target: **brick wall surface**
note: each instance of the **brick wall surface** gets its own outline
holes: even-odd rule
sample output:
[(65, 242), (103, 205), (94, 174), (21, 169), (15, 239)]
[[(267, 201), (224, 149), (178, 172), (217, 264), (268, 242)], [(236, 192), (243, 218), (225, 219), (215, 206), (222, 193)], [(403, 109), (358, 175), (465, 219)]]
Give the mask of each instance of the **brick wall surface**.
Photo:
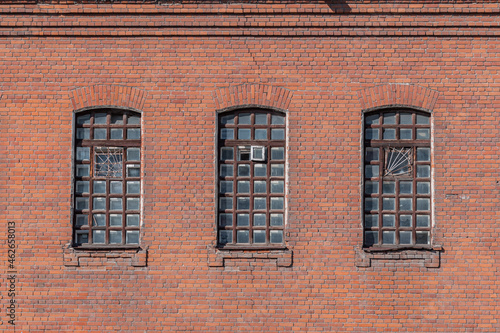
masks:
[[(0, 331), (26, 332), (500, 332), (500, 300), (499, 194), (500, 190), (500, 5), (495, 1), (235, 1), (67, 2), (33, 1), (0, 3), (0, 128), (1, 304)], [(433, 250), (370, 254), (362, 250), (361, 193), (361, 111), (396, 104), (433, 111), (434, 225)], [(217, 111), (251, 104), (288, 111), (288, 167), (286, 251), (232, 252), (215, 250), (215, 132)], [(127, 107), (143, 111), (143, 226), (141, 230), (141, 251), (82, 252), (71, 249), (72, 125), (74, 110), (103, 106)], [(8, 284), (7, 220), (16, 222), (16, 326), (8, 324)]]

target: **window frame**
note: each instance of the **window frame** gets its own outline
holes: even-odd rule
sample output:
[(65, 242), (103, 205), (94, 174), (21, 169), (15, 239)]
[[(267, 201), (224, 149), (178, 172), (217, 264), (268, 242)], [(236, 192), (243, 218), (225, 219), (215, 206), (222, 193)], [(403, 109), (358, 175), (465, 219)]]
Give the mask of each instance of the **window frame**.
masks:
[[(362, 113), (361, 158), (361, 173), (362, 181), (361, 194), (362, 248), (366, 251), (384, 251), (408, 249), (431, 249), (433, 244), (434, 205), (433, 180), (433, 118), (430, 111), (405, 107), (385, 107), (368, 110)], [(401, 151), (405, 148), (411, 149), (411, 175), (395, 175), (383, 174), (386, 166), (386, 157), (388, 148), (395, 148)], [(366, 165), (379, 165), (378, 177), (366, 178)], [(412, 182), (411, 194), (403, 194), (399, 192), (399, 181)], [(367, 162), (367, 148), (379, 148), (377, 161)], [(383, 231), (394, 231), (394, 244), (383, 244)], [(411, 231), (411, 244), (401, 244), (399, 231)], [(429, 166), (429, 177), (417, 177), (417, 169), (419, 165)], [(366, 135), (368, 128), (379, 128), (378, 140), (368, 139)], [(394, 210), (385, 210), (383, 204), (383, 197), (394, 198)], [(399, 135), (401, 128), (412, 129), (412, 139), (401, 139)], [(383, 193), (383, 181), (394, 182), (394, 193)], [(377, 198), (377, 209), (367, 211), (366, 198)], [(394, 215), (394, 227), (383, 226), (383, 215)], [(401, 209), (399, 198), (411, 198), (411, 210)], [(417, 244), (416, 237), (418, 232), (428, 233), (427, 244)], [(395, 113), (395, 124), (384, 124), (382, 121), (384, 114), (390, 114)], [(427, 183), (429, 188), (428, 193), (424, 194), (417, 194), (417, 183)], [(417, 160), (417, 148), (428, 150), (428, 160)], [(417, 128), (428, 129), (429, 139), (417, 139)], [(428, 216), (428, 227), (417, 226), (416, 216)], [(417, 199), (423, 199), (429, 203), (429, 210), (417, 210)], [(400, 226), (400, 219), (402, 215), (411, 215), (411, 226)], [(401, 114), (412, 114), (412, 124), (400, 124)], [(383, 139), (383, 132), (385, 128), (390, 129), (394, 128), (394, 139)], [(373, 231), (377, 233), (377, 243), (367, 242), (367, 231)], [(378, 114), (379, 124), (371, 126), (367, 124), (367, 117)], [(376, 226), (369, 226), (366, 221), (367, 215), (378, 215)], [(367, 182), (377, 182), (377, 193), (367, 193)], [(428, 124), (417, 124), (417, 115), (423, 116), (428, 119)]]
[[(80, 110), (74, 113), (73, 121), (72, 196), (72, 247), (77, 250), (99, 250), (136, 249), (141, 247), (142, 204), (143, 192), (142, 169), (142, 113), (138, 110), (126, 108), (100, 107)], [(108, 175), (97, 175), (98, 154), (113, 153), (121, 152), (121, 161), (115, 162), (120, 164), (120, 176), (116, 177)], [(93, 239), (93, 230), (104, 230), (104, 243), (90, 243)], [(93, 198), (105, 197), (105, 208), (100, 210), (93, 210)], [(110, 231), (121, 231), (121, 243), (110, 243)], [(98, 128), (106, 128), (106, 139), (91, 139)], [(89, 154), (88, 159), (78, 160), (78, 148), (89, 148)], [(105, 226), (97, 226), (93, 224), (94, 214), (104, 215)], [(111, 210), (111, 198), (121, 198), (121, 210)], [(139, 149), (138, 156), (135, 160), (127, 160), (127, 153), (130, 148)], [(95, 114), (106, 114), (106, 124), (94, 124)], [(104, 193), (97, 193), (93, 187), (95, 182), (102, 182), (106, 182)], [(88, 197), (87, 209), (78, 209), (77, 198)], [(127, 226), (127, 214), (138, 215), (138, 222), (133, 225)], [(110, 188), (111, 182), (120, 182), (121, 193), (112, 193)], [(88, 192), (78, 193), (77, 182), (87, 182)], [(110, 221), (111, 215), (121, 215), (121, 225), (111, 225)], [(88, 164), (88, 176), (79, 175), (77, 167)], [(111, 129), (121, 129), (121, 138), (111, 140)], [(128, 188), (128, 182), (139, 182), (139, 188), (129, 193)], [(88, 114), (90, 118), (88, 124), (78, 124), (78, 118), (87, 116)], [(137, 209), (127, 209), (128, 199), (139, 199), (129, 201), (138, 204)], [(121, 123), (112, 124), (112, 115), (121, 115)], [(77, 215), (86, 216), (86, 224), (77, 224)], [(78, 241), (78, 234), (87, 234), (87, 243)], [(137, 242), (127, 243), (128, 230), (131, 236), (137, 237)], [(139, 172), (133, 175), (129, 175), (129, 169), (137, 169), (138, 166)], [(89, 133), (79, 134), (78, 129), (87, 128)], [(134, 115), (134, 123), (128, 123), (128, 118)], [(101, 163), (113, 163), (112, 161), (101, 159)], [(127, 139), (129, 133), (138, 137)], [(138, 131), (128, 131), (128, 129), (138, 129)], [(107, 168), (100, 171), (106, 173)], [(120, 116), (114, 119), (119, 121)]]
[[(281, 110), (257, 107), (250, 107), (246, 108), (236, 108), (217, 112), (215, 140), (216, 146), (216, 158), (215, 162), (216, 176), (215, 182), (216, 196), (215, 214), (216, 218), (215, 228), (216, 232), (216, 248), (226, 250), (276, 250), (286, 249), (286, 244), (285, 234), (287, 214), (287, 164), (288, 156), (287, 152), (288, 122), (287, 113)], [(237, 209), (237, 198), (241, 196), (237, 194), (238, 186), (238, 181), (249, 181), (249, 193), (244, 195), (248, 195), (250, 202), (250, 209)], [(249, 155), (254, 156), (254, 147), (258, 151), (260, 147), (265, 147), (265, 162), (259, 158), (238, 161), (238, 150), (243, 147), (250, 149)], [(254, 210), (252, 205), (254, 197), (266, 197), (266, 210)], [(266, 227), (253, 225), (253, 212), (266, 214)], [(220, 211), (220, 205), (222, 197), (233, 197), (233, 210)], [(224, 195), (220, 190), (220, 181), (232, 180), (232, 194)], [(254, 180), (266, 180), (266, 193), (254, 193)], [(253, 243), (253, 230), (265, 230), (265, 243)], [(266, 164), (266, 177), (255, 177), (253, 166), (257, 164)], [(283, 197), (283, 208), (279, 210), (271, 210), (271, 197)], [(284, 158), (271, 162), (271, 148), (283, 148)], [(237, 243), (237, 230), (248, 230), (249, 243)], [(239, 164), (250, 164), (250, 173), (248, 177), (238, 176), (238, 168)], [(283, 185), (283, 193), (271, 193), (270, 188), (273, 180), (281, 181)], [(220, 230), (232, 230), (232, 243), (222, 243)], [(275, 213), (282, 215), (282, 226), (270, 226), (270, 216)], [(271, 176), (271, 167), (274, 163), (283, 165), (283, 176)], [(233, 147), (233, 161), (222, 160), (222, 148), (228, 148)], [(220, 214), (232, 214), (232, 226), (221, 226)], [(248, 226), (237, 226), (237, 213), (248, 214)], [(238, 139), (238, 128), (249, 128), (252, 136), (248, 139)], [(280, 140), (271, 140), (271, 129), (283, 129), (284, 138)], [(267, 140), (254, 139), (255, 129), (267, 129)], [(233, 175), (228, 177), (221, 176), (221, 165), (232, 165)], [(281, 243), (271, 243), (270, 234), (274, 230), (281, 230)], [(267, 125), (255, 124), (255, 114), (267, 114)], [(251, 123), (247, 125), (238, 124), (239, 114), (250, 114)], [(221, 139), (222, 129), (233, 128), (233, 139)], [(272, 115), (282, 116), (284, 120), (283, 124), (272, 125)], [(222, 124), (223, 117), (234, 115), (234, 124)]]

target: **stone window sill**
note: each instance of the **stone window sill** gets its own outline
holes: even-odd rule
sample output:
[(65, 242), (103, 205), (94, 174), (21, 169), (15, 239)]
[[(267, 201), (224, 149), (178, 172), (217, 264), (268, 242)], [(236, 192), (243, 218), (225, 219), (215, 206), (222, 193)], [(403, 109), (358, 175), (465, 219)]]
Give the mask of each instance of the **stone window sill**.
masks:
[(147, 266), (147, 259), (148, 247), (135, 247), (112, 248), (82, 247), (74, 248), (69, 244), (63, 245), (63, 258), (64, 266), (70, 267), (91, 266), (104, 266), (113, 264), (137, 267), (143, 267)]
[(384, 247), (370, 248), (360, 248), (356, 249), (356, 267), (371, 267), (373, 260), (423, 260), (424, 266), (428, 268), (440, 268), (440, 261), (441, 253), (445, 250), (439, 245), (432, 246), (406, 247), (382, 248)]
[(209, 254), (208, 261), (208, 267), (224, 267), (226, 260), (252, 260), (256, 259), (269, 260), (275, 260), (277, 267), (290, 267), (293, 263), (293, 251), (285, 247), (258, 248), (226, 247), (222, 249), (215, 246), (209, 246), (208, 249)]

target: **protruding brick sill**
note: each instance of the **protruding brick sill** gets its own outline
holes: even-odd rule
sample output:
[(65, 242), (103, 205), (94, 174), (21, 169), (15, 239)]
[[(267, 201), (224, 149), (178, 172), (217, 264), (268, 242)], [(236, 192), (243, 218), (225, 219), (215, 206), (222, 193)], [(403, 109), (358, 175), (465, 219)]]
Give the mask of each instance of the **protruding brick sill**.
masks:
[(275, 260), (277, 267), (290, 267), (293, 263), (293, 251), (287, 248), (253, 249), (244, 249), (240, 248), (222, 249), (213, 246), (209, 246), (208, 249), (209, 254), (208, 259), (208, 263), (209, 267), (224, 267), (226, 260), (248, 260), (252, 259)]
[(439, 245), (433, 245), (435, 246), (408, 247), (384, 248), (356, 248), (356, 267), (371, 267), (372, 261), (375, 260), (423, 260), (424, 266), (428, 268), (440, 268), (440, 259), (441, 253), (445, 250)]
[(143, 267), (147, 266), (147, 259), (148, 247), (140, 248), (124, 248), (120, 249), (116, 248), (107, 248), (103, 249), (91, 248), (73, 248), (70, 243), (63, 246), (63, 258), (64, 266), (70, 267), (91, 266), (105, 266), (111, 264), (124, 265), (136, 267)]

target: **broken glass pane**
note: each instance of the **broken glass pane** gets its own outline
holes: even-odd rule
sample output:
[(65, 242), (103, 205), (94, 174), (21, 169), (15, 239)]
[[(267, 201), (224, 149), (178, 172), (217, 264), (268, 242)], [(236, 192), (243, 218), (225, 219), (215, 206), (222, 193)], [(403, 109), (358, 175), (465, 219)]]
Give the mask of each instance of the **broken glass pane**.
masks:
[(408, 174), (412, 169), (412, 148), (397, 148), (389, 147), (387, 151), (387, 159), (386, 157), (384, 176), (391, 176)]

